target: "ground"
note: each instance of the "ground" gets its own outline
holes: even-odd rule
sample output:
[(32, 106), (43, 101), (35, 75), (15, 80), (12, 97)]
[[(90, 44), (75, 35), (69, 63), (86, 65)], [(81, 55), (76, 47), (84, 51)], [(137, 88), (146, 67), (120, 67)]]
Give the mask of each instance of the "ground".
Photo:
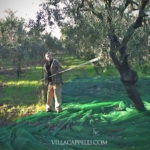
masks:
[[(150, 99), (149, 92), (150, 78), (145, 76), (140, 78), (137, 84), (137, 88), (142, 98), (147, 109), (145, 112), (139, 112), (134, 108), (132, 103), (127, 96), (124, 88), (120, 80), (118, 75), (110, 76), (97, 76), (92, 65), (88, 65), (88, 66), (66, 73), (63, 76), (64, 83), (63, 88), (63, 112), (59, 113), (54, 112), (45, 112), (45, 101), (41, 101), (41, 97), (40, 93), (42, 85), (41, 77), (42, 67), (32, 67), (23, 73), (19, 81), (13, 77), (4, 77), (4, 75), (0, 75), (1, 85), (1, 89), (0, 104), (1, 109), (0, 146), (0, 150), (61, 150), (59, 149), (68, 150), (125, 150), (146, 150), (150, 149), (150, 132), (149, 127), (150, 117)], [(66, 68), (73, 65), (80, 64), (82, 61), (68, 57), (62, 67)], [(87, 143), (87, 141), (94, 142), (91, 144)], [(99, 141), (94, 145), (93, 143)]]

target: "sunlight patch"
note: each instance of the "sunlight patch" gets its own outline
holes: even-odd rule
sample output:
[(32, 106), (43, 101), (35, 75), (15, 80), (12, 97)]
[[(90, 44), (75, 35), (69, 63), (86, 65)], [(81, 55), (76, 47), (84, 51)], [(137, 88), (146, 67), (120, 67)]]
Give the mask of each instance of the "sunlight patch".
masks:
[(38, 81), (8, 81), (10, 82), (6, 82), (5, 85), (10, 86), (19, 86), (22, 85), (20, 86), (24, 85), (22, 86), (26, 85), (39, 86), (43, 83), (40, 82)]

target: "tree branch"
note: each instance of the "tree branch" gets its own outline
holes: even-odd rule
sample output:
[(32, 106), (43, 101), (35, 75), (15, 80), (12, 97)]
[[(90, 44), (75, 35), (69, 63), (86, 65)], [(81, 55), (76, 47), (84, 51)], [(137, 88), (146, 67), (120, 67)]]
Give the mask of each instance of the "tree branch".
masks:
[(77, 10), (77, 17), (79, 14), (79, 10), (84, 7), (84, 1), (86, 0), (82, 0), (80, 4), (78, 5)]
[(126, 1), (125, 5), (124, 10), (131, 4), (131, 5), (136, 4), (134, 5), (138, 6), (138, 4), (132, 0), (126, 0)]
[(136, 20), (128, 29), (121, 44), (121, 47), (118, 49), (121, 51), (125, 48), (129, 40), (135, 31), (138, 27), (142, 26), (143, 18), (145, 16), (144, 12), (144, 8), (145, 8), (147, 3), (148, 3), (149, 0), (141, 0), (141, 4), (139, 12), (139, 14)]
[(109, 5), (109, 7), (107, 9), (108, 15), (107, 19), (109, 26), (108, 32), (108, 36), (110, 40), (110, 54), (113, 61), (115, 65), (118, 69), (119, 71), (120, 69), (121, 64), (120, 62), (118, 58), (117, 59), (116, 51), (118, 48), (119, 46), (120, 48), (120, 43), (118, 38), (116, 34), (115, 35), (115, 30), (112, 23), (111, 12), (111, 5)]
[(97, 12), (94, 8), (93, 4), (87, 0), (86, 1), (89, 7), (93, 14), (97, 17), (102, 21), (104, 20), (103, 15), (99, 12)]

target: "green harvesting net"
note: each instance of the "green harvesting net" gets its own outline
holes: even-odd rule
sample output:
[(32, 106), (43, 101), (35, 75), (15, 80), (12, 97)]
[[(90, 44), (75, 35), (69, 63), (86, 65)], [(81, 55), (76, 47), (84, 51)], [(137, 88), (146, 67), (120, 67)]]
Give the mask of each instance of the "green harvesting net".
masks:
[[(139, 150), (143, 149), (147, 150), (150, 149), (150, 143), (149, 145), (150, 137), (149, 123), (150, 121), (149, 112), (150, 108), (150, 104), (148, 101), (148, 97), (150, 101), (150, 99), (146, 83), (140, 90), (145, 92), (141, 94), (145, 101), (145, 105), (148, 111), (140, 113), (134, 109), (126, 95), (124, 88), (118, 78), (114, 77), (109, 78), (99, 77), (95, 77), (91, 78), (77, 78), (63, 85), (63, 112), (60, 113), (52, 112), (47, 113), (43, 111), (31, 116), (25, 117), (19, 120), (15, 123), (10, 125), (1, 127), (0, 130), (0, 150)], [(140, 82), (145, 83), (149, 82), (150, 83), (149, 79), (140, 81), (138, 86), (140, 86)]]

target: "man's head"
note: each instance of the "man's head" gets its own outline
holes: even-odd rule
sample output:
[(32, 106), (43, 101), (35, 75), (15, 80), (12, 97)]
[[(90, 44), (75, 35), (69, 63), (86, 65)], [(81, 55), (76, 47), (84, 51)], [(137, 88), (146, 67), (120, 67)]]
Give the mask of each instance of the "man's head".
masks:
[(47, 61), (51, 61), (52, 59), (52, 53), (51, 52), (47, 52), (45, 55), (46, 62)]

